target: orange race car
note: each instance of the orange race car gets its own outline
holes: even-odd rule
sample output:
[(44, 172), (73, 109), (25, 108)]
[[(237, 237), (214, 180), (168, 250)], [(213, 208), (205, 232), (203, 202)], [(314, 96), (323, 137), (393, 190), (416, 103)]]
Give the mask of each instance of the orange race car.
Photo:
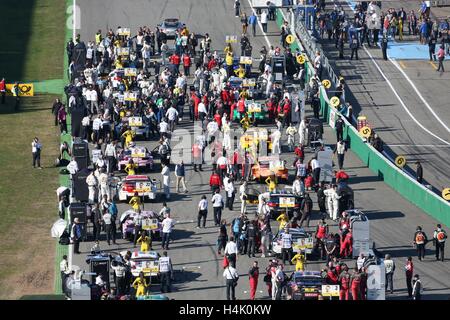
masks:
[(265, 156), (263, 157), (259, 157), (257, 162), (252, 167), (252, 173), (253, 179), (263, 181), (272, 175), (275, 175), (279, 180), (281, 179), (287, 181), (289, 177), (288, 170), (285, 165), (285, 161), (280, 160), (277, 156)]

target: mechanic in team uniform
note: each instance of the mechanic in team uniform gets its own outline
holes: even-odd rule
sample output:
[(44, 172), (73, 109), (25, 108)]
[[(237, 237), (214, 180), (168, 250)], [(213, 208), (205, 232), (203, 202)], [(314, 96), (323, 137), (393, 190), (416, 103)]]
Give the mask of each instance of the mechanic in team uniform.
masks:
[(413, 243), (416, 247), (418, 255), (418, 257), (420, 261), (425, 258), (425, 248), (426, 244), (428, 241), (428, 239), (424, 231), (422, 231), (422, 227), (418, 226), (414, 235), (414, 238)]
[(442, 229), (441, 224), (437, 224), (437, 227), (433, 235), (433, 241), (435, 246), (435, 250), (436, 260), (440, 260), (444, 263), (444, 254), (445, 242), (447, 238), (447, 236), (446, 232)]

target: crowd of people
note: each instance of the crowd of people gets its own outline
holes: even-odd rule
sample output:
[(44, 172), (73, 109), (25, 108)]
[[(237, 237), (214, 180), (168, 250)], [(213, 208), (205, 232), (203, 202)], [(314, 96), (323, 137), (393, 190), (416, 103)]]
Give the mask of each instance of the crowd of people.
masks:
[[(185, 122), (184, 111), (188, 107), (190, 120), (201, 128), (190, 147), (190, 161), (195, 171), (203, 171), (203, 164), (212, 165), (209, 182), (211, 194), (202, 196), (198, 204), (197, 228), (205, 228), (210, 204), (212, 208), (214, 224), (219, 230), (217, 241), (217, 254), (222, 256), (227, 299), (235, 299), (235, 290), (239, 276), (237, 263), (240, 255), (271, 257), (274, 234), (281, 234), (281, 260), (271, 259), (265, 271), (260, 271), (258, 261), (254, 261), (248, 272), (251, 299), (255, 299), (260, 274), (264, 276), (268, 294), (273, 300), (282, 299), (291, 278), (284, 272), (286, 263), (295, 265), (295, 271), (305, 271), (308, 265), (307, 254), (301, 250), (294, 254), (294, 242), (290, 229), (309, 228), (314, 205), (310, 195), (316, 192), (320, 218), (314, 230), (314, 256), (326, 263), (320, 272), (325, 284), (340, 284), (340, 300), (367, 299), (367, 262), (372, 258), (361, 255), (352, 266), (352, 232), (346, 210), (353, 208), (349, 199), (344, 200), (339, 190), (347, 187), (348, 175), (344, 170), (344, 159), (347, 148), (343, 136), (343, 119), (336, 121), (337, 137), (334, 151), (338, 161), (338, 167), (331, 182), (322, 181), (318, 153), (324, 150), (323, 142), (316, 148), (310, 148), (307, 116), (301, 119), (297, 129), (291, 118), (298, 110), (289, 91), (273, 80), (271, 58), (284, 54), (287, 78), (303, 81), (304, 66), (296, 61), (301, 52), (292, 53), (286, 41), (288, 27), (286, 22), (282, 32), (281, 47), (260, 48), (261, 62), (256, 73), (235, 61), (236, 54), (229, 43), (224, 49), (225, 57), (216, 51), (208, 34), (198, 37), (184, 26), (176, 32), (173, 51), (169, 46), (167, 36), (157, 27), (153, 33), (147, 25), (139, 29), (136, 36), (124, 34), (122, 28), (108, 30), (104, 35), (100, 29), (87, 46), (84, 69), (80, 72), (74, 57), (74, 47), (83, 45), (80, 36), (67, 46), (73, 81), (66, 88), (69, 114), (81, 109), (83, 116), (77, 133), (72, 122), (72, 134), (90, 142), (97, 156), (93, 160), (93, 170), (85, 180), (90, 193), (88, 202), (95, 246), (92, 251), (98, 252), (101, 232), (106, 233), (106, 244), (115, 244), (118, 231), (125, 238), (116, 203), (118, 167), (122, 154), (138, 146), (136, 127), (142, 127), (143, 140), (158, 140), (158, 146), (152, 155), (161, 159), (162, 192), (166, 201), (171, 199), (171, 165), (175, 164), (176, 192), (188, 193), (185, 162), (171, 160), (171, 141), (180, 123)], [(256, 213), (252, 214), (248, 208), (249, 188), (252, 179), (252, 167), (260, 155), (256, 144), (243, 147), (233, 143), (235, 131), (245, 134), (256, 122), (245, 106), (251, 92), (248, 88), (231, 85), (231, 77), (245, 78), (253, 75), (266, 80), (264, 96), (270, 125), (268, 149), (273, 157), (283, 154), (282, 135), (288, 138), (289, 155), (294, 157), (295, 180), (290, 187), (292, 193), (301, 199), (300, 206), (291, 214), (279, 211), (275, 219), (279, 226), (272, 226), (274, 210), (267, 204), (271, 193), (284, 191), (274, 172), (265, 180), (266, 190), (258, 196)], [(115, 288), (110, 288), (109, 279), (96, 278), (104, 299), (117, 299), (123, 296), (141, 297), (146, 295), (150, 284), (143, 273), (133, 279), (130, 269), (131, 251), (113, 264)], [(168, 206), (165, 202), (158, 215), (162, 236), (162, 255), (159, 259), (159, 272), (162, 292), (170, 292), (173, 270), (168, 251), (174, 224)], [(140, 252), (148, 252), (155, 248), (152, 236), (142, 228), (140, 216), (143, 210), (141, 198), (137, 191), (128, 203), (134, 214), (133, 247), (140, 243)], [(315, 118), (319, 117), (319, 93), (321, 61), (319, 53), (313, 64), (317, 75), (310, 79), (311, 108)], [(242, 20), (241, 55), (252, 55), (246, 24), (254, 25), (257, 18), (253, 13), (249, 18), (239, 12), (239, 5), (235, 5)], [(52, 111), (62, 133), (67, 131), (65, 105), (56, 99)], [(74, 252), (78, 255), (83, 225), (75, 218), (70, 236), (74, 244)], [(62, 144), (60, 161), (66, 151), (71, 160), (66, 167), (72, 176), (78, 172), (78, 164), (69, 147)], [(237, 192), (241, 203), (238, 215), (228, 222), (222, 218), (223, 209), (233, 212)], [(140, 170), (131, 158), (123, 169), (128, 177)], [(61, 267), (63, 280), (74, 275), (63, 260)], [(64, 219), (66, 204), (65, 194), (60, 193), (60, 216)], [(327, 223), (327, 218), (338, 223), (338, 231), (333, 233)], [(128, 120), (132, 117), (142, 118), (142, 123), (133, 127)], [(306, 161), (307, 149), (311, 150), (311, 159)], [(344, 93), (343, 86), (337, 92), (337, 97)], [(417, 275), (414, 286), (421, 286)], [(131, 68), (135, 70), (130, 75), (124, 71)], [(409, 258), (409, 270), (412, 275), (412, 262)], [(235, 109), (240, 116), (236, 122)], [(413, 289), (417, 299), (419, 290)], [(265, 10), (262, 15), (271, 15)]]

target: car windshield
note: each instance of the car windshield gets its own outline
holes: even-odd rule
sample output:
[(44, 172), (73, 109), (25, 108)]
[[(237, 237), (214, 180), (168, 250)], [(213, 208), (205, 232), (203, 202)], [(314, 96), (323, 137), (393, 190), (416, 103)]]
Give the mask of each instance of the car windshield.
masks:
[(170, 21), (165, 21), (163, 24), (164, 27), (177, 27), (178, 25), (178, 21), (168, 20)]
[(303, 276), (296, 276), (295, 278), (295, 282), (297, 285), (310, 286), (318, 286), (322, 285), (323, 281), (322, 278), (314, 276), (307, 276), (301, 275)]

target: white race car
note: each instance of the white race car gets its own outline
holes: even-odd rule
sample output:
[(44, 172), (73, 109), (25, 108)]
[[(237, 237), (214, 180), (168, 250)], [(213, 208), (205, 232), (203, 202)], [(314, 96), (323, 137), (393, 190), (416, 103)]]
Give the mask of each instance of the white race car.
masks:
[(129, 175), (119, 182), (118, 189), (119, 189), (118, 194), (120, 201), (126, 201), (130, 198), (134, 196), (135, 192), (138, 192), (138, 196), (153, 200), (157, 198), (158, 186), (158, 181), (154, 179), (150, 179), (147, 175)]
[[(137, 251), (132, 252), (130, 263), (132, 275), (135, 277), (139, 276), (140, 272), (143, 272), (145, 277), (149, 277), (158, 276), (159, 268), (159, 259), (160, 255), (154, 251), (145, 252)], [(125, 257), (127, 251), (122, 251), (120, 254)]]

